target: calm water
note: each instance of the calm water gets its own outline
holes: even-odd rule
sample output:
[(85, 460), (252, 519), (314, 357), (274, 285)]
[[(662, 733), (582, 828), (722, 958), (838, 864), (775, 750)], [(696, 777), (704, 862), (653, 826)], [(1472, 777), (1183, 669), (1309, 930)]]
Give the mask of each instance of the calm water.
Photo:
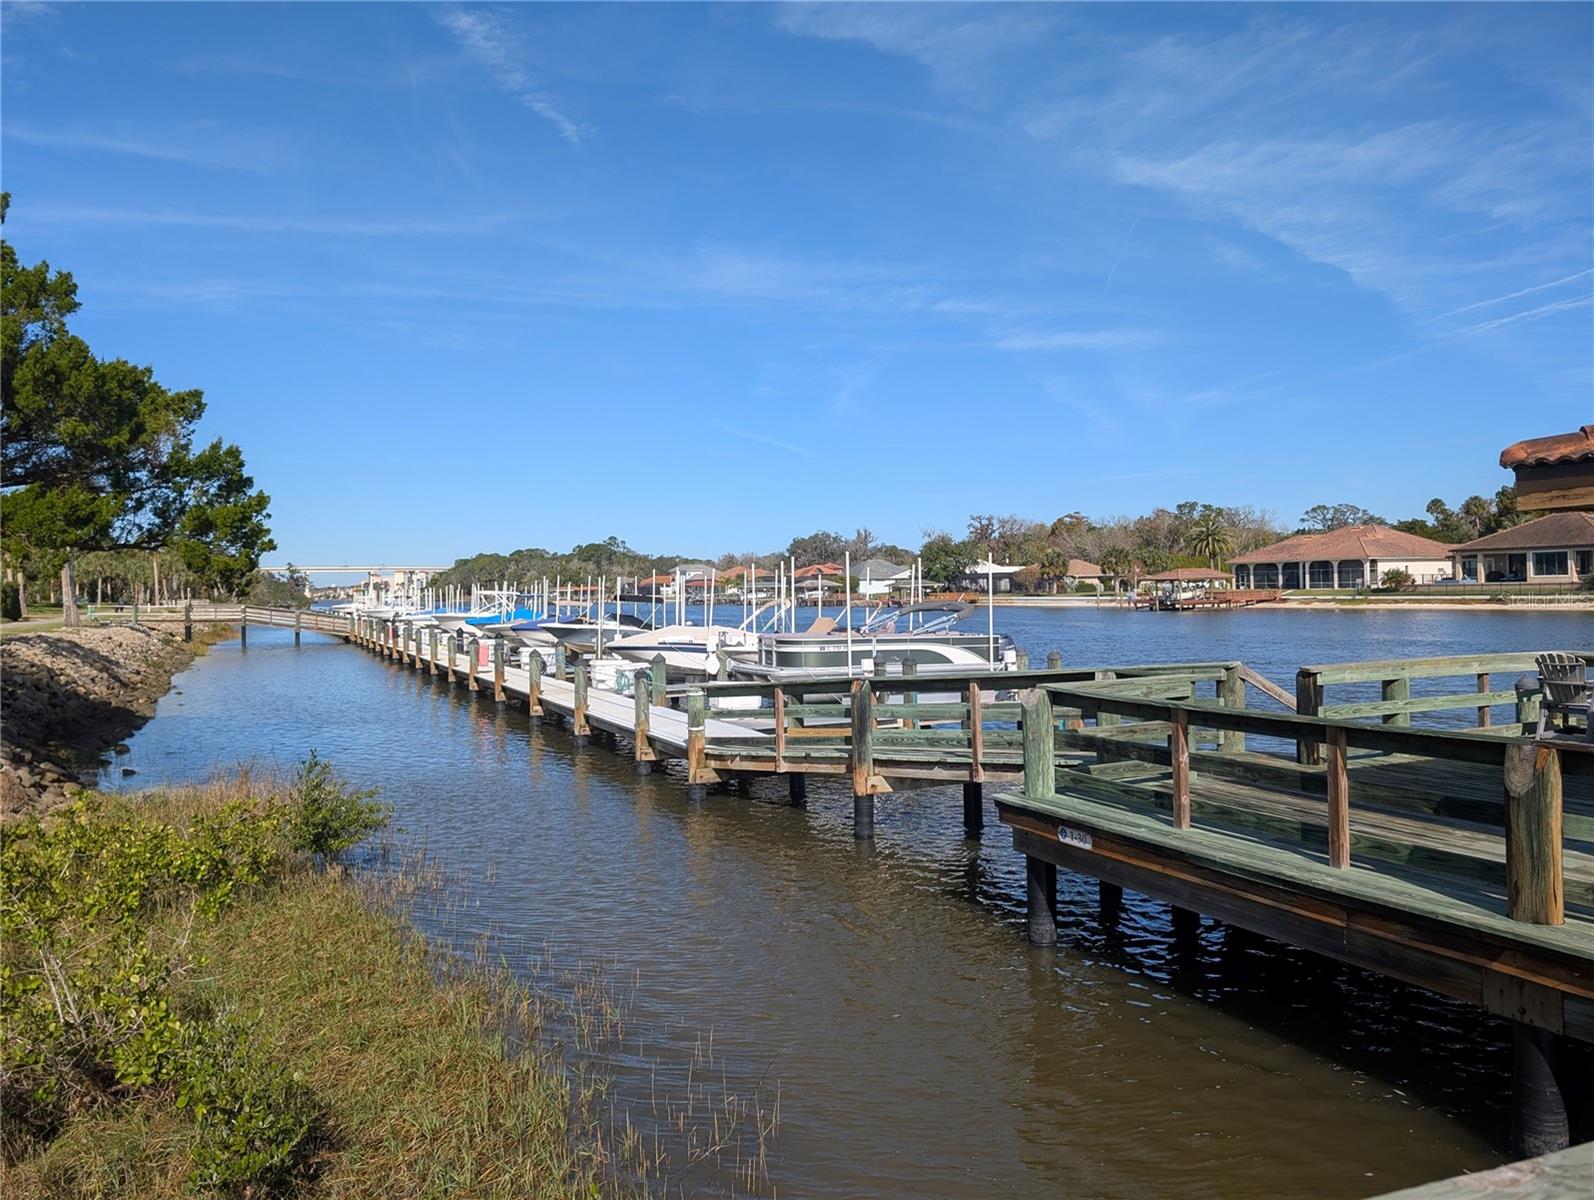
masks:
[[(1022, 863), (995, 819), (979, 842), (963, 838), (956, 790), (881, 798), (874, 845), (852, 842), (850, 793), (815, 780), (805, 811), (785, 807), (782, 780), (689, 802), (679, 775), (634, 778), (630, 761), (596, 745), (578, 752), (563, 733), (327, 639), (255, 628), (247, 651), (222, 643), (183, 675), (117, 764), (138, 771), (118, 787), (193, 779), (242, 763), (290, 767), (314, 747), (354, 780), (379, 785), (401, 824), (477, 876), (467, 903), (438, 918), (451, 938), (496, 932), (517, 962), (599, 960), (636, 988), (629, 1035), (645, 1047), (610, 1058), (618, 1104), (644, 1119), (661, 1091), (682, 1086), (700, 1039), (711, 1031), (723, 1088), (740, 1096), (780, 1091), (781, 1129), (769, 1167), (775, 1190), (786, 1196), (1364, 1196), (1496, 1162), (1505, 1132), (1506, 1048), (1498, 1024), (1463, 1006), (1207, 924), (1195, 954), (1174, 952), (1166, 907), (1129, 895), (1117, 930), (1097, 924), (1095, 883), (1063, 875), (1059, 949), (1032, 951), (1022, 935)], [(1240, 658), (1287, 686), (1303, 662), (1594, 645), (1594, 617), (1574, 614), (1257, 611), (1182, 615), (1093, 610), (999, 610), (997, 621), (1039, 660), (1056, 647), (1070, 664)], [(727, 1186), (701, 1168), (674, 1180), (687, 1193)]]

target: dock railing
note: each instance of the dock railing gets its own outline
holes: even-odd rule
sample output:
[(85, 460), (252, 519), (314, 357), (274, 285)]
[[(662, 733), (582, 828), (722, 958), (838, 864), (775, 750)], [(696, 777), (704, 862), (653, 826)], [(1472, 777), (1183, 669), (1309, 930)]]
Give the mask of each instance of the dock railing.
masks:
[[(1406, 860), (1412, 845), (1446, 854), (1446, 837), (1502, 836), (1509, 917), (1522, 922), (1559, 925), (1564, 920), (1566, 887), (1563, 864), (1565, 838), (1594, 841), (1594, 810), (1585, 799), (1571, 815), (1563, 810), (1563, 780), (1568, 776), (1594, 778), (1594, 747), (1572, 742), (1556, 744), (1503, 735), (1498, 727), (1455, 731), (1369, 723), (1349, 717), (1255, 712), (1197, 699), (1130, 695), (1115, 685), (1051, 684), (1035, 689), (1024, 701), (1025, 723), (1037, 733), (1024, 739), (1025, 799), (1047, 800), (1062, 790), (1164, 810), (1174, 830), (1191, 829), (1195, 773), (1285, 795), (1275, 818), (1247, 805), (1246, 796), (1214, 790), (1208, 801), (1231, 824), (1265, 831), (1272, 840), (1289, 840), (1283, 830), (1293, 822), (1300, 845), (1324, 856), (1329, 866), (1343, 870), (1352, 864), (1351, 820), (1354, 768), (1430, 762), (1488, 770), (1501, 782), (1493, 800), (1475, 790), (1456, 797), (1405, 787), (1369, 770), (1367, 801), (1389, 819), (1366, 839), (1380, 858)], [(1168, 769), (1167, 777), (1129, 782), (1056, 769), (1070, 750), (1101, 747), (1105, 730), (1116, 754)], [(1281, 757), (1246, 753), (1227, 763), (1222, 753), (1201, 753), (1199, 743), (1221, 744), (1225, 733), (1266, 737), (1326, 747), (1326, 764), (1292, 763)], [(1056, 711), (1079, 711), (1090, 725), (1083, 731), (1058, 730)], [(1413, 667), (1417, 676), (1454, 672), (1455, 659), (1433, 667)], [(1594, 901), (1588, 877), (1578, 884), (1578, 901)], [(1321, 825), (1321, 840), (1313, 845), (1305, 839), (1305, 829)], [(1406, 831), (1414, 841), (1390, 850), (1399, 830)], [(1321, 796), (1322, 807), (1314, 813), (1311, 798)]]

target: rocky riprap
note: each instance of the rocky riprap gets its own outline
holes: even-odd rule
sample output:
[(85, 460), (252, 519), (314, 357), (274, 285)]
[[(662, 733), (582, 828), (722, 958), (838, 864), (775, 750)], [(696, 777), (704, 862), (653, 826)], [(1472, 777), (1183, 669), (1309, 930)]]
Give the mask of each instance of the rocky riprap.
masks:
[(142, 626), (64, 630), (7, 636), (0, 644), (0, 812), (9, 817), (63, 803), (79, 790), (82, 765), (116, 746), (152, 715), (156, 702), (167, 691), (172, 675), (193, 659), (188, 647), (175, 637)]

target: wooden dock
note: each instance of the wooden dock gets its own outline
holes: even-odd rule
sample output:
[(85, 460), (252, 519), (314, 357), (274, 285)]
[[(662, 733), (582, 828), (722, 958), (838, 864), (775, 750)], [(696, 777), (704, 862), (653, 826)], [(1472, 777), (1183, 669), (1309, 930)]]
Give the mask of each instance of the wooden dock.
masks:
[(1157, 595), (1131, 598), (1131, 606), (1138, 611), (1172, 611), (1177, 612), (1241, 608), (1282, 601), (1283, 592), (1278, 590), (1222, 588), (1205, 591), (1192, 596), (1174, 595), (1169, 596)]
[(1559, 1063), (1563, 1038), (1594, 1043), (1594, 745), (1572, 737), (1533, 741), (1540, 695), (1516, 677), (1536, 670), (1532, 653), (1302, 667), (1293, 694), (1238, 662), (1066, 667), (1054, 653), (1044, 669), (948, 676), (881, 675), (784, 683), (725, 681), (669, 685), (661, 659), (623, 676), (621, 692), (592, 686), (589, 664), (557, 653), (553, 667), (510, 663), (501, 641), (475, 643), (472, 657), (440, 631), (375, 620), (249, 609), (250, 622), (332, 633), (401, 665), (544, 719), (562, 719), (581, 743), (597, 733), (646, 772), (662, 761), (680, 760), (691, 792), (751, 776), (785, 775), (792, 803), (802, 803), (809, 774), (847, 777), (854, 797), (854, 836), (871, 838), (879, 797), (961, 783), (965, 829), (981, 830), (984, 784), (997, 784), (996, 809), (1025, 858), (1029, 940), (1055, 945), (1057, 868), (1097, 877), (1108, 915), (1125, 887), (1170, 903), (1186, 929), (1197, 913), (1468, 1002), (1512, 1021), (1518, 1098), (1515, 1143), (1524, 1154), (1560, 1150), (1569, 1136)]

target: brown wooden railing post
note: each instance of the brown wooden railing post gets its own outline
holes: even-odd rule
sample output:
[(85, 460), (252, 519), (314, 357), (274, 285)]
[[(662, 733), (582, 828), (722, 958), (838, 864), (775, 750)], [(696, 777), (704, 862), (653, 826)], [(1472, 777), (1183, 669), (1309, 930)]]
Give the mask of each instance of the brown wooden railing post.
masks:
[(1562, 778), (1559, 752), (1541, 742), (1523, 742), (1507, 747), (1505, 771), (1506, 835), (1508, 914), (1513, 920), (1529, 923), (1558, 925), (1564, 923), (1564, 893), (1562, 852)]
[(1055, 721), (1050, 693), (1042, 687), (1029, 689), (1022, 702), (1022, 730), (1025, 796), (1034, 800), (1054, 796), (1056, 763), (1055, 752)]
[(1189, 723), (1189, 714), (1185, 709), (1173, 708), (1170, 712), (1170, 729), (1168, 739), (1171, 764), (1172, 806), (1172, 824), (1175, 829), (1189, 829), (1191, 818)]
[[(1487, 705), (1480, 705), (1477, 710), (1477, 726), (1481, 728), (1487, 728), (1492, 726), (1492, 709)], [(1477, 690), (1480, 694), (1489, 692), (1491, 688), (1491, 675), (1487, 672), (1481, 672), (1476, 675)]]
[[(1297, 673), (1296, 690), (1296, 712), (1302, 716), (1318, 716), (1321, 709), (1323, 698), (1323, 687), (1319, 673), (1302, 667)], [(1314, 739), (1302, 737), (1297, 739), (1297, 762), (1304, 765), (1314, 765), (1321, 762), (1321, 744)]]
[(1328, 823), (1328, 844), (1329, 866), (1341, 869), (1348, 868), (1350, 861), (1349, 793), (1347, 747), (1347, 731), (1342, 728), (1330, 728), (1326, 734), (1328, 750), (1326, 768)]

